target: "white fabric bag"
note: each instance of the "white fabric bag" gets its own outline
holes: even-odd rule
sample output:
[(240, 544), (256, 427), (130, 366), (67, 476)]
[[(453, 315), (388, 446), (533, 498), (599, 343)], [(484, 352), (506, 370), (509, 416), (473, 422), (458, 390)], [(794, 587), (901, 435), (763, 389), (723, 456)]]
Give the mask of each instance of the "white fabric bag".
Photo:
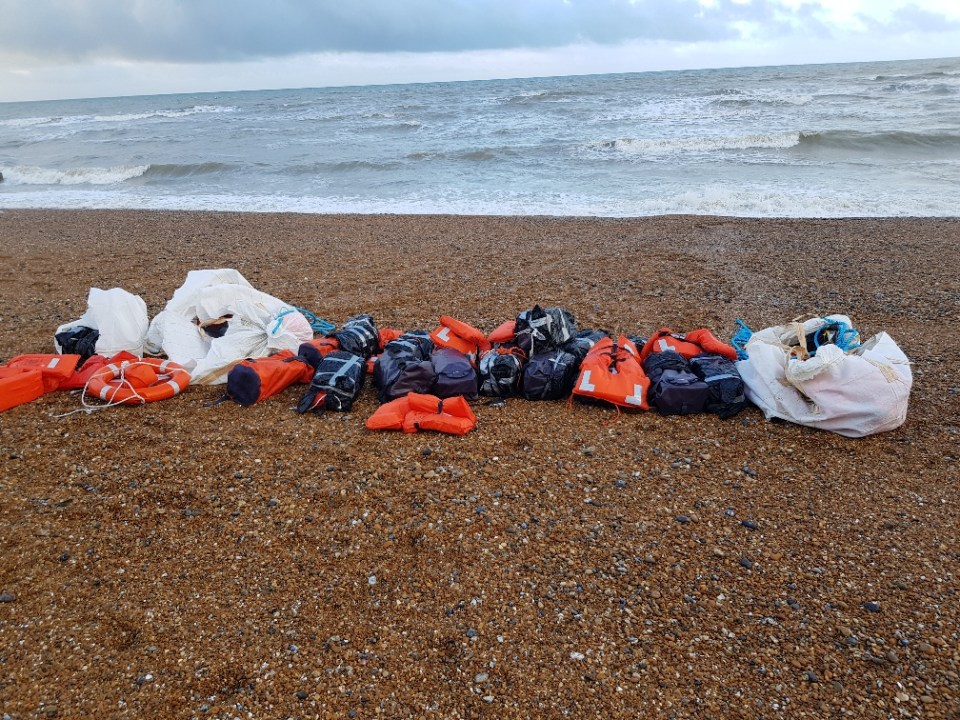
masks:
[[(191, 372), (192, 382), (198, 384), (218, 384), (226, 382), (229, 370), (241, 359), (261, 357), (280, 350), (296, 351), (301, 343), (313, 339), (313, 331), (305, 317), (289, 305), (272, 296), (254, 289), (236, 269), (190, 271), (183, 285), (176, 291), (164, 310), (155, 317), (150, 326), (148, 348), (155, 353), (162, 352)], [(203, 328), (226, 321), (226, 330), (221, 337), (212, 337)]]
[[(843, 315), (831, 316), (773, 327), (754, 333), (745, 347), (749, 359), (736, 362), (744, 382), (748, 398), (760, 408), (768, 419), (777, 417), (799, 424), (831, 431), (849, 437), (861, 437), (898, 428), (905, 421), (912, 381), (909, 359), (886, 332), (881, 332), (862, 344), (846, 352), (835, 344), (822, 344), (811, 357), (806, 351), (806, 336), (821, 329), (831, 321), (842, 321), (850, 328), (849, 318)], [(855, 343), (859, 336), (849, 338)]]
[[(143, 356), (148, 328), (148, 318), (146, 305), (142, 298), (120, 288), (105, 290), (91, 287), (88, 294), (88, 308), (80, 319), (60, 326), (55, 330), (55, 335), (79, 327), (95, 328), (99, 334), (95, 348), (98, 354), (110, 357), (124, 350), (138, 356)], [(62, 354), (62, 348), (54, 338), (55, 350)]]

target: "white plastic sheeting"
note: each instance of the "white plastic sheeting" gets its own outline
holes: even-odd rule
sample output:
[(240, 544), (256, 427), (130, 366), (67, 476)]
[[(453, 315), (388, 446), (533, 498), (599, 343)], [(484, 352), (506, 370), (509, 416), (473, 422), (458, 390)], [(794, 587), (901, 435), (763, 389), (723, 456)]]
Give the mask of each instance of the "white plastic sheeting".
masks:
[(846, 352), (834, 344), (822, 344), (812, 357), (798, 351), (805, 336), (822, 328), (828, 320), (839, 320), (851, 327), (850, 319), (844, 315), (831, 316), (771, 327), (754, 333), (745, 347), (749, 359), (737, 362), (737, 367), (744, 381), (748, 398), (760, 408), (768, 419), (777, 417), (799, 424), (831, 431), (849, 437), (861, 437), (897, 428), (905, 422), (912, 381), (909, 359), (888, 334), (883, 331), (858, 347)]
[[(190, 371), (193, 384), (218, 384), (226, 382), (229, 370), (241, 359), (261, 357), (280, 350), (297, 351), (300, 344), (313, 338), (313, 332), (307, 319), (291, 306), (272, 296), (254, 289), (238, 271), (230, 269), (190, 271), (183, 285), (177, 289), (165, 308), (150, 323), (147, 339), (147, 351), (154, 354), (163, 353)], [(228, 324), (222, 337), (212, 337), (204, 328), (224, 321)]]
[[(110, 357), (121, 351), (126, 351), (139, 356), (143, 356), (148, 329), (148, 317), (146, 304), (140, 297), (120, 288), (105, 290), (91, 287), (88, 294), (88, 306), (86, 312), (78, 320), (62, 325), (56, 329), (55, 335), (77, 327), (86, 327), (96, 329), (99, 334), (95, 349), (98, 354)], [(54, 343), (57, 352), (62, 354), (62, 350), (55, 338)]]

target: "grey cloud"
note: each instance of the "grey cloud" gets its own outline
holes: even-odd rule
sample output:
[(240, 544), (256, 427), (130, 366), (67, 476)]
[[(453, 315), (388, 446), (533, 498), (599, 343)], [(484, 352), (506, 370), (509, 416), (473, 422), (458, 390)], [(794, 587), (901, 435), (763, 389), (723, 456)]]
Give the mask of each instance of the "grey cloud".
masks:
[(415, 0), (147, 0), (87, 0), (83, 2), (0, 0), (0, 49), (57, 61), (103, 58), (184, 62), (222, 61), (281, 56), (305, 52), (380, 52), (403, 51), (417, 52), (556, 47), (578, 42), (614, 44), (632, 40), (707, 41), (737, 38), (736, 21), (762, 22), (773, 37), (803, 24), (812, 23), (812, 16), (784, 16), (783, 7), (761, 0), (748, 4), (719, 0), (712, 8), (701, 8), (695, 0)]

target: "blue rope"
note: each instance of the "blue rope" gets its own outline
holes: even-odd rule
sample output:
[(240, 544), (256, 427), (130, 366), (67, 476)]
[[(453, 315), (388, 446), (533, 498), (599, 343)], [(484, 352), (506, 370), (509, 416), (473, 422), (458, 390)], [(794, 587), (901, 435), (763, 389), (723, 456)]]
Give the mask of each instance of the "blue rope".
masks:
[(306, 318), (314, 332), (321, 335), (329, 335), (336, 329), (336, 325), (324, 319), (319, 318), (313, 313), (306, 309), (298, 306), (295, 310), (299, 312)]
[(738, 319), (736, 321), (738, 328), (731, 339), (731, 344), (736, 351), (738, 360), (748, 360), (748, 355), (745, 350), (745, 346), (752, 336), (753, 332), (742, 320)]
[(827, 324), (814, 334), (814, 355), (821, 345), (820, 338), (821, 332), (828, 327), (836, 327), (836, 334), (834, 340), (829, 344), (834, 344), (845, 352), (861, 347), (859, 343), (854, 342), (854, 339), (857, 335), (857, 331), (851, 327), (844, 321), (822, 318)]

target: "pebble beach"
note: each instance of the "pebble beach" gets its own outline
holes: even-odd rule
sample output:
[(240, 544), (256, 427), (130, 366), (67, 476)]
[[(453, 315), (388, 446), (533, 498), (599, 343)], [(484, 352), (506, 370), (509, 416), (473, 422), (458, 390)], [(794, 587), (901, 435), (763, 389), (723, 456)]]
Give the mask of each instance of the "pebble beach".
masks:
[(78, 396), (57, 392), (0, 414), (0, 718), (11, 718), (780, 718), (960, 718), (960, 364), (960, 219), (754, 219), (695, 216), (606, 218), (319, 215), (162, 211), (8, 210), (0, 212), (0, 361), (24, 353), (52, 352), (55, 328), (82, 315), (89, 287), (121, 287), (144, 298), (152, 318), (193, 269), (235, 267), (258, 289), (340, 324), (351, 314), (370, 312), (381, 327), (431, 330), (446, 313), (488, 332), (533, 304), (566, 306), (581, 326), (637, 334), (707, 327), (728, 341), (739, 317), (754, 329), (835, 311), (849, 315), (865, 338), (885, 329), (913, 361), (914, 383), (907, 423), (893, 432), (856, 440), (764, 418), (754, 407), (729, 420), (622, 413), (577, 403), (509, 400), (502, 407), (476, 402), (477, 430), (463, 437), (366, 431), (377, 398), (369, 385), (350, 413), (300, 417), (293, 411), (303, 386), (249, 408), (217, 401), (223, 387), (194, 387), (166, 402), (59, 416), (82, 407)]

